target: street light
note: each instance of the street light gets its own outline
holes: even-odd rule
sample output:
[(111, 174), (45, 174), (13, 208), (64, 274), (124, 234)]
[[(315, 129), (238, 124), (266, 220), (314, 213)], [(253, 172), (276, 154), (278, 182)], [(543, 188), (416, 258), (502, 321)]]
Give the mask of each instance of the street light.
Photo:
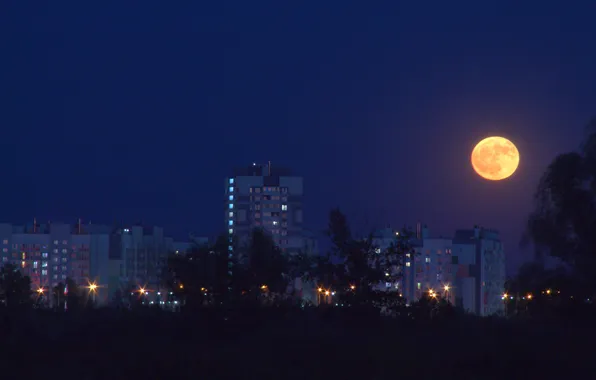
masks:
[(88, 287), (89, 291), (92, 295), (92, 300), (94, 304), (96, 301), (96, 296), (98, 285), (94, 283), (90, 283)]

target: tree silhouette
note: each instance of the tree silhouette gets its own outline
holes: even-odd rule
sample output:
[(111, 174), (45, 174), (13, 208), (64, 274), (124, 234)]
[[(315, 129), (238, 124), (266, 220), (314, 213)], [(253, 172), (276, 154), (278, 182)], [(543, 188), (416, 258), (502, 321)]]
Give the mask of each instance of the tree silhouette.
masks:
[(3, 300), (8, 308), (14, 308), (31, 304), (31, 282), (29, 276), (24, 276), (17, 267), (11, 264), (5, 264), (0, 270), (0, 291), (2, 292)]
[(193, 244), (185, 254), (170, 254), (167, 261), (167, 270), (165, 278), (165, 284), (174, 294), (177, 298), (184, 299), (187, 306), (197, 307), (202, 305), (207, 301), (214, 301), (216, 305), (228, 299), (231, 280), (229, 273), (230, 266), (234, 264), (234, 258), (228, 257), (228, 239), (222, 234), (213, 245), (203, 244)]
[(405, 232), (396, 236), (395, 240), (388, 249), (382, 250), (374, 244), (374, 238), (372, 234), (362, 239), (356, 239), (352, 235), (347, 218), (338, 208), (330, 210), (327, 233), (332, 243), (331, 257), (336, 256), (340, 264), (335, 266), (334, 281), (334, 287), (341, 289), (351, 289), (354, 296), (350, 299), (360, 302), (366, 302), (372, 292), (372, 286), (377, 284), (381, 281), (396, 281), (401, 275), (400, 268), (406, 253), (413, 252), (409, 239), (409, 235)]
[(64, 283), (60, 282), (52, 289), (53, 304), (55, 309), (60, 310), (64, 310), (64, 303), (66, 302), (66, 298), (64, 293), (65, 285)]
[(575, 271), (592, 289), (596, 288), (596, 205), (595, 201), (596, 197), (596, 118), (587, 127), (587, 135), (579, 151), (562, 154), (556, 157), (548, 167), (540, 180), (535, 196), (535, 208), (529, 217), (525, 242), (533, 242), (536, 250), (536, 256), (540, 259), (546, 255), (556, 256), (572, 267)]
[(67, 304), (67, 309), (72, 311), (80, 309), (83, 305), (82, 301), (83, 297), (82, 290), (75, 281), (68, 277), (65, 282), (65, 287), (67, 291), (65, 296)]
[(257, 228), (252, 231), (247, 253), (248, 264), (246, 269), (247, 271), (247, 279), (250, 290), (256, 293), (264, 286), (270, 291), (278, 294), (285, 293), (288, 283), (287, 277), (289, 270), (288, 261), (287, 257), (282, 254), (281, 249), (277, 246), (268, 232), (260, 228)]

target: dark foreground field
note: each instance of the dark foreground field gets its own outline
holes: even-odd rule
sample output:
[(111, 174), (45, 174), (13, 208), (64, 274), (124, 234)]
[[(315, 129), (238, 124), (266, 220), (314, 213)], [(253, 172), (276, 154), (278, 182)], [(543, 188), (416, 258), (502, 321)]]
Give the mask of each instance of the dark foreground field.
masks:
[(589, 324), (518, 322), (460, 317), (445, 321), (420, 322), (341, 314), (337, 311), (294, 312), (265, 310), (238, 310), (233, 313), (208, 312), (188, 314), (138, 314), (102, 311), (76, 315), (30, 312), (3, 316), (0, 337), (2, 348), (0, 379), (253, 379), (360, 379), (365, 380), (388, 379), (531, 379), (593, 378), (596, 370), (593, 344), (596, 334)]

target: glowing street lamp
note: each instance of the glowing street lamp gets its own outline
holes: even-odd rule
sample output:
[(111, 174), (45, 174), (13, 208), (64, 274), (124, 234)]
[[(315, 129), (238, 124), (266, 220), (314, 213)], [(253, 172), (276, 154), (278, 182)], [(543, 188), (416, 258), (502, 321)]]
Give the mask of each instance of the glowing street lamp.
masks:
[(96, 296), (98, 287), (97, 284), (93, 283), (90, 283), (88, 286), (89, 292), (90, 292), (92, 296), (92, 300), (94, 304), (96, 301)]
[(37, 292), (41, 297), (44, 293), (44, 289), (41, 287), (37, 289)]

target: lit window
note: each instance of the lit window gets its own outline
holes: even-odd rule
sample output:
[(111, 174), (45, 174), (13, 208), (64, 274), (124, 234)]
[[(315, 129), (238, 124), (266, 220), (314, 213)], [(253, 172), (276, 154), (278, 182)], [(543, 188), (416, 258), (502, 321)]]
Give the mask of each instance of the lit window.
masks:
[(42, 269), (41, 273), (43, 277), (44, 276), (47, 276), (48, 273), (46, 269)]
[(8, 249), (7, 248), (3, 248), (3, 252), (6, 252), (4, 253), (8, 252)]
[(229, 191), (231, 194), (234, 190), (234, 187), (232, 186), (229, 187)]
[(421, 288), (421, 283), (418, 282), (417, 285), (417, 289), (420, 290)]
[(230, 201), (233, 201), (234, 200), (234, 196), (232, 195), (230, 195), (229, 198)]
[(48, 257), (48, 253), (47, 252), (43, 252), (42, 255), (43, 258), (47, 258)]
[(54, 253), (58, 253), (58, 249), (54, 249), (53, 251)]
[(62, 243), (63, 245), (67, 245), (68, 243), (68, 241), (67, 240), (63, 240)]
[(229, 222), (229, 226), (233, 226), (233, 222), (231, 219)]
[(425, 260), (426, 263), (430, 263), (431, 260), (430, 257), (426, 257)]
[(229, 251), (233, 251), (233, 246), (229, 245), (228, 248)]
[(6, 239), (4, 239), (3, 242), (3, 244), (8, 244), (8, 240)]
[(67, 253), (68, 252), (67, 249), (62, 249), (62, 253)]
[(38, 263), (39, 262), (35, 261), (33, 263), (33, 268), (36, 269), (38, 268)]
[(376, 254), (380, 254), (381, 253), (381, 249), (379, 248), (375, 248), (375, 252)]
[(58, 244), (58, 240), (54, 240), (54, 244), (57, 245)]
[(230, 203), (229, 205), (229, 209), (233, 209), (233, 203)]
[(287, 205), (283, 204), (281, 207), (282, 211), (287, 211)]
[(412, 264), (408, 261), (407, 263), (406, 261), (406, 267), (410, 267), (411, 265)]
[(42, 267), (44, 268), (48, 267), (48, 263), (45, 261), (43, 262), (42, 263)]
[(230, 178), (229, 180), (229, 184), (234, 184), (234, 178)]
[(229, 212), (229, 218), (233, 218), (234, 214), (233, 212)]
[(233, 234), (233, 229), (230, 228), (228, 232), (230, 233), (228, 234)]

